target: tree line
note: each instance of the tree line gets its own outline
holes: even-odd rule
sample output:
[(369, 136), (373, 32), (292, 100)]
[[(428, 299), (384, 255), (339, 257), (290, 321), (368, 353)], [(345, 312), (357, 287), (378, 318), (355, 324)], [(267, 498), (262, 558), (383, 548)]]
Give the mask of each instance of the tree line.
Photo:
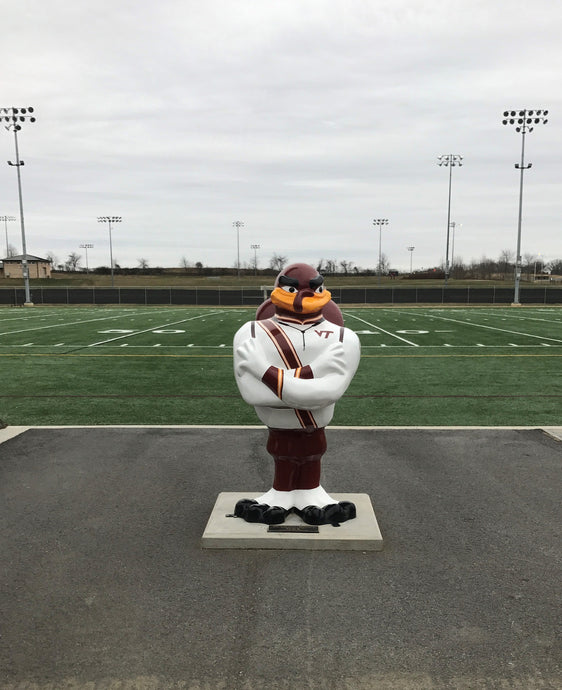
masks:
[[(454, 279), (508, 279), (513, 275), (515, 268), (515, 257), (513, 251), (503, 250), (496, 260), (485, 256), (466, 264), (460, 257), (455, 257), (449, 268), (449, 276)], [(364, 268), (357, 265), (352, 261), (320, 258), (315, 264), (318, 271), (324, 275), (355, 276), (363, 276), (399, 274), (391, 269), (391, 263), (387, 255), (382, 254), (380, 261), (373, 268)], [(544, 262), (541, 257), (533, 254), (523, 254), (521, 261), (521, 272), (528, 280), (533, 276), (550, 275), (562, 275), (562, 258)], [(257, 258), (240, 265), (240, 270), (244, 275), (257, 274), (277, 274), (291, 261), (287, 255), (275, 253), (269, 259), (268, 268), (258, 268)], [(218, 273), (236, 273), (239, 267), (205, 267), (201, 261), (191, 262), (183, 255), (177, 268), (189, 274)], [(75, 252), (70, 253), (64, 262), (60, 262), (52, 252), (48, 252), (46, 258), (51, 264), (53, 270), (73, 272), (86, 270), (83, 264), (83, 257)], [(115, 259), (113, 270), (125, 273), (161, 273), (173, 271), (173, 268), (151, 267), (148, 259), (142, 257), (137, 260), (137, 266), (132, 268), (121, 267)], [(423, 275), (437, 277), (436, 273), (444, 275), (446, 265), (442, 264), (412, 271), (412, 277)], [(110, 272), (111, 268), (106, 265), (89, 269), (94, 273), (102, 273)], [(401, 275), (409, 275), (408, 271)]]

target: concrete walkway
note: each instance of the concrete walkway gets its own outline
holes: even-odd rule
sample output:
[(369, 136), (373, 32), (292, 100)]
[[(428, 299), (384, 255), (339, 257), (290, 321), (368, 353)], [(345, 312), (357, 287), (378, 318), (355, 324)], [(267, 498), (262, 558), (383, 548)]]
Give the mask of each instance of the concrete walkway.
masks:
[(328, 429), (323, 485), (334, 493), (369, 493), (385, 540), (383, 552), (202, 550), (199, 540), (220, 491), (247, 491), (250, 497), (268, 488), (273, 465), (265, 449), (266, 431), (259, 428), (9, 428), (0, 431), (0, 689), (5, 690), (262, 690), (409, 690), (509, 688), (528, 690), (562, 687), (559, 642), (561, 562), (560, 532), (562, 429)]

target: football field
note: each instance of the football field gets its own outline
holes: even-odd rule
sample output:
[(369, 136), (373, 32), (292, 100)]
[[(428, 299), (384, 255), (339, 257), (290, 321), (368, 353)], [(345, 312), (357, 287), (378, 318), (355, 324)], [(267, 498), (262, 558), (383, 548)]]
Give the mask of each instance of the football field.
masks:
[[(253, 409), (241, 401), (232, 372), (232, 337), (239, 327), (254, 316), (254, 308), (153, 307), (38, 307), (26, 309), (5, 308), (0, 310), (0, 361), (3, 376), (0, 394), (0, 420), (10, 425), (155, 424), (259, 424)], [(346, 325), (358, 333), (362, 344), (360, 369), (343, 399), (337, 404), (333, 424), (348, 426), (530, 426), (554, 426), (562, 424), (562, 307), (405, 307), (342, 308)]]

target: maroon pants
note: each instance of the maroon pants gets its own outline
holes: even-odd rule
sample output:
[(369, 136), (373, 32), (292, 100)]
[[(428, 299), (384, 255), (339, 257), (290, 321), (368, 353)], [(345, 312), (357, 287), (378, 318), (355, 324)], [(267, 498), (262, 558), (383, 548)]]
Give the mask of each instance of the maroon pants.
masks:
[(310, 489), (318, 487), (320, 483), (321, 465), (321, 459), (327, 448), (324, 428), (311, 430), (299, 429), (270, 429), (267, 445), (268, 452), (273, 456), (275, 463), (275, 472), (273, 488), (280, 491), (289, 491), (299, 489)]

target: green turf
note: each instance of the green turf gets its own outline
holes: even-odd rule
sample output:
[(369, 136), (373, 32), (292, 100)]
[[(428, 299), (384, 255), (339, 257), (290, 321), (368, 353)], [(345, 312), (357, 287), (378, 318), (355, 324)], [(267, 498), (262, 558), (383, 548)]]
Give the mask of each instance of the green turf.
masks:
[[(253, 409), (241, 401), (232, 372), (232, 336), (240, 325), (253, 317), (252, 309), (135, 307), (125, 308), (80, 307), (0, 309), (0, 359), (3, 375), (0, 396), (0, 419), (11, 425), (88, 424), (259, 424)], [(344, 309), (347, 326), (361, 333), (362, 357), (359, 370), (345, 397), (337, 404), (333, 425), (562, 425), (562, 308), (415, 308)]]

